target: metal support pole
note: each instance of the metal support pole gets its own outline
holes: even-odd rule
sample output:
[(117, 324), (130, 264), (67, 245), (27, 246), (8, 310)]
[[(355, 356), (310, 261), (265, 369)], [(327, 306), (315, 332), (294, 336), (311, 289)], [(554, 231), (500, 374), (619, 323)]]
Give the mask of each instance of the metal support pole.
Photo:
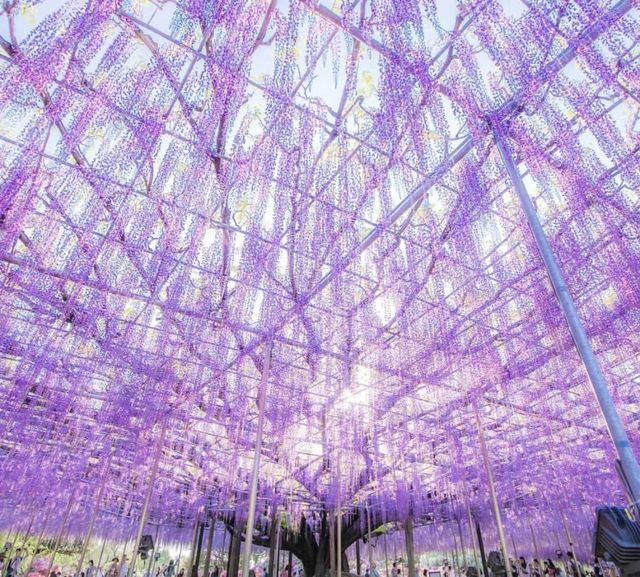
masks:
[(80, 558), (77, 567), (76, 575), (79, 576), (82, 570), (82, 567), (91, 538), (92, 538), (94, 526), (103, 496), (107, 481), (109, 477), (109, 472), (111, 457), (111, 449), (107, 458), (106, 466), (103, 472), (103, 477), (96, 500), (95, 506), (91, 518), (83, 546)]
[(369, 506), (366, 506), (367, 520), (367, 540), (368, 562), (369, 572), (371, 572), (372, 562), (372, 557), (371, 534), (371, 522), (370, 511)]
[(528, 522), (534, 546), (535, 553), (537, 559), (540, 559), (540, 555), (538, 547), (537, 541), (533, 527), (529, 518)]
[(495, 489), (494, 479), (484, 435), (484, 431), (477, 408), (474, 404), (474, 408), (481, 450), (487, 475), (494, 515), (498, 532), (498, 534), (504, 560), (507, 577), (512, 577), (512, 573), (506, 544), (506, 540), (497, 495)]
[(49, 518), (52, 506), (52, 502), (49, 502), (43, 523), (33, 551), (33, 555), (32, 555), (30, 564), (28, 570), (32, 566), (36, 556), (37, 556), (42, 538), (44, 534)]
[(219, 575), (224, 571), (224, 561), (226, 538), (228, 533), (226, 525), (223, 517), (222, 522), (222, 541), (221, 546), (216, 555), (216, 564), (219, 568)]
[(131, 557), (131, 562), (129, 566), (128, 577), (133, 577), (135, 571), (135, 567), (138, 555), (138, 551), (147, 520), (149, 506), (153, 491), (154, 484), (156, 479), (163, 447), (166, 429), (166, 423), (167, 417), (163, 417), (160, 433), (157, 443), (155, 457), (147, 489), (134, 546)]
[(181, 540), (179, 544), (178, 559), (177, 557), (176, 566), (176, 574), (179, 573), (183, 545), (182, 540)]
[(459, 556), (458, 546), (455, 531), (452, 532), (454, 550), (453, 548), (453, 551), (454, 563), (457, 570), (456, 572), (459, 573), (461, 568)]
[(248, 512), (245, 535), (245, 541), (243, 555), (242, 577), (248, 577), (250, 568), (250, 559), (252, 547), (252, 540), (255, 517), (255, 513), (257, 497), (257, 492), (264, 421), (264, 416), (267, 387), (271, 363), (272, 341), (268, 341), (265, 346), (263, 362), (263, 367), (260, 385), (258, 395), (258, 422), (257, 426), (254, 458), (249, 495), (249, 501)]
[(557, 298), (564, 314), (576, 347), (589, 377), (590, 382), (602, 412), (608, 430), (620, 460), (623, 471), (626, 477), (633, 502), (637, 503), (640, 498), (640, 466), (632, 449), (627, 435), (597, 360), (583, 326), (572, 298), (564, 281), (561, 270), (539, 220), (536, 210), (523, 182), (506, 139), (495, 127), (494, 137), (508, 173), (512, 181), (551, 281)]
[(576, 565), (576, 569), (578, 573), (578, 577), (582, 577), (582, 573), (580, 567), (576, 554), (575, 548), (573, 542), (568, 526), (565, 515), (563, 510), (561, 510), (561, 515), (566, 537), (570, 548), (573, 555), (574, 561)]
[(100, 569), (104, 551), (106, 544), (107, 539), (106, 536), (103, 539), (102, 545), (98, 559), (97, 565), (96, 566), (99, 572), (98, 574), (102, 573)]
[(467, 568), (467, 561), (465, 548), (462, 531), (460, 518), (456, 516), (456, 522), (457, 522), (460, 544), (460, 546), (462, 554), (463, 566)]
[(474, 534), (474, 525), (467, 493), (466, 488), (466, 482), (463, 493), (465, 498), (465, 502), (468, 518), (468, 523), (469, 535), (471, 540), (471, 544), (473, 551), (474, 565), (480, 574), (480, 568), (478, 564), (478, 556), (476, 544), (476, 538)]
[(330, 571), (333, 572), (336, 570), (335, 552), (336, 552), (335, 541), (335, 518), (333, 513), (329, 513), (329, 549)]
[(24, 535), (20, 549), (26, 553), (26, 549), (25, 548), (35, 519), (36, 514), (34, 513), (33, 513), (26, 531)]
[(342, 525), (341, 502), (341, 457), (339, 448), (336, 455), (337, 464), (336, 468), (337, 478), (337, 519), (336, 552), (336, 557), (337, 577), (341, 577), (342, 573)]
[(51, 556), (47, 570), (46, 575), (49, 576), (55, 560), (56, 555), (62, 540), (72, 506), (75, 500), (75, 496), (77, 487), (74, 487), (69, 499), (68, 503), (57, 538)]
[[(384, 537), (384, 544), (385, 564), (385, 569), (387, 577), (389, 577), (388, 553), (387, 540), (387, 534), (385, 530)], [(392, 577), (396, 577), (395, 575)]]

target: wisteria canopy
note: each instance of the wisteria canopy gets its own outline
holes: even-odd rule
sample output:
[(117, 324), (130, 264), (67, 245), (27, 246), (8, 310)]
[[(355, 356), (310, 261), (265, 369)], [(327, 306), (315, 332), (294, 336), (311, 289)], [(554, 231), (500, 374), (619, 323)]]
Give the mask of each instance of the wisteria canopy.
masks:
[(477, 426), (483, 427), (506, 532), (517, 543), (530, 542), (531, 528), (553, 535), (568, 520), (575, 534), (587, 535), (597, 503), (626, 503), (615, 468), (616, 452), (496, 140), (509, 148), (550, 242), (636, 453), (640, 451), (640, 11), (633, 0), (73, 0), (5, 0), (0, 8), (0, 525), (24, 528), (35, 519), (54, 535), (66, 517), (70, 533), (83, 535), (98, 501), (97, 535), (130, 536), (139, 520), (157, 455), (158, 464), (147, 518), (174, 538), (188, 542), (198, 513), (245, 510), (256, 441), (261, 381), (267, 387), (258, 489), (259, 516), (281, 510), (294, 520), (329, 510), (366, 511), (392, 524), (411, 516), (440, 540), (449, 535), (448, 522), (475, 514), (491, 536), (494, 525)]

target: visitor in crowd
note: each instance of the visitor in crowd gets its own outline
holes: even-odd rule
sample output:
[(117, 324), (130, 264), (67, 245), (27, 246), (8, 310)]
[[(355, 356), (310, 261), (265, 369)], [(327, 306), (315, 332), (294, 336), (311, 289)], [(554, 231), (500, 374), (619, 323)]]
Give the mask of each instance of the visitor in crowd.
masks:
[(520, 556), (519, 559), (517, 567), (518, 573), (519, 575), (524, 576), (528, 576), (529, 574), (529, 570), (528, 565), (526, 559), (522, 556)]
[(568, 563), (568, 577), (581, 577), (579, 565), (577, 561), (574, 556), (572, 551), (567, 551)]
[(181, 568), (178, 573), (177, 576), (178, 577), (184, 577), (185, 575), (185, 569), (183, 568)]
[(174, 577), (175, 575), (175, 564), (173, 560), (170, 560), (169, 562), (163, 571), (163, 576), (166, 577)]
[(84, 571), (84, 576), (89, 577), (98, 577), (98, 569), (95, 565), (93, 560), (89, 560), (89, 562), (85, 572)]
[(114, 557), (111, 562), (107, 570), (106, 577), (119, 577), (119, 559), (118, 557)]
[(380, 574), (378, 570), (377, 571), (377, 566), (375, 562), (374, 561), (371, 565), (371, 567), (369, 573), (369, 577), (380, 577)]
[(286, 564), (281, 573), (280, 572), (280, 577), (289, 577), (289, 571), (290, 569), (289, 564)]
[(542, 577), (543, 573), (543, 571), (540, 560), (536, 558), (533, 561), (531, 572), (531, 576), (534, 577)]
[(127, 577), (128, 575), (129, 568), (128, 559), (126, 555), (123, 555), (122, 561), (119, 570), (119, 577)]
[(219, 565), (215, 565), (213, 570), (211, 574), (211, 577), (220, 577), (220, 570), (218, 566)]
[(544, 573), (546, 577), (555, 577), (559, 574), (558, 573), (557, 569), (553, 562), (549, 557), (545, 562), (545, 569)]
[(7, 577), (17, 577), (22, 561), (22, 549), (18, 548), (13, 558), (10, 559), (7, 565), (7, 569), (6, 574)]
[(603, 574), (602, 569), (600, 565), (600, 561), (599, 557), (595, 556), (594, 559), (593, 571), (595, 577), (603, 577)]

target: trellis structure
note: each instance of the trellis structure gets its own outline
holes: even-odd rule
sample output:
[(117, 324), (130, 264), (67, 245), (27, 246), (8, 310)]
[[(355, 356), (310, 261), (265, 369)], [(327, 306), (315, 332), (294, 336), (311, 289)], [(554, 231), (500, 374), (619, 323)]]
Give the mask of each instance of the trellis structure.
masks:
[(616, 453), (517, 193), (532, 200), (627, 431), (637, 453), (640, 310), (639, 130), (640, 64), (638, 9), (633, 1), (475, 0), (351, 0), (330, 4), (309, 0), (43, 1), (12, 0), (0, 10), (0, 155), (1, 367), (2, 524), (16, 528), (47, 518), (47, 531), (85, 534), (94, 514), (99, 534), (132, 536), (148, 500), (148, 519), (184, 540), (199, 510), (233, 511), (246, 505), (259, 417), (259, 383), (267, 386), (257, 497), (269, 512), (281, 507), (293, 517), (334, 508), (379, 510), (391, 522), (412, 516), (435, 525), (470, 514), (492, 523), (486, 472), (479, 450), (476, 411), (485, 434), (506, 532), (526, 548), (533, 527), (542, 533), (561, 529), (568, 518), (576, 533), (589, 528), (596, 503), (626, 501), (615, 471)]

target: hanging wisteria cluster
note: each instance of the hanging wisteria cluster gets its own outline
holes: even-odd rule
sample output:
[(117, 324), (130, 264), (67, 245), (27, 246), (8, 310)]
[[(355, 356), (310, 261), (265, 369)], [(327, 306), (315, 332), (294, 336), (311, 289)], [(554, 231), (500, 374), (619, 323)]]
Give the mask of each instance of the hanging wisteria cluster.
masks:
[[(445, 547), (457, 530), (446, 528), (473, 513), (493, 536), (486, 475), (478, 443), (477, 413), (485, 432), (507, 534), (524, 549), (533, 535), (556, 535), (567, 521), (576, 535), (587, 535), (596, 503), (624, 503), (611, 441), (495, 142), (494, 128), (503, 130), (556, 255), (629, 434), (638, 451), (640, 400), (640, 12), (632, 0), (341, 0), (5, 0), (0, 8), (0, 487), (0, 524), (23, 529), (34, 520), (54, 535), (66, 516), (70, 534), (85, 534), (102, 487), (96, 533), (128, 539), (140, 517), (155, 457), (160, 455), (148, 517), (176, 539), (191, 540), (190, 528), (199, 510), (236, 511), (246, 500), (256, 435), (259, 383), (268, 368), (265, 428), (258, 492), (261, 513), (279, 508), (295, 519), (334, 508), (372, 511), (388, 522), (402, 521), (410, 510), (428, 541)], [(273, 343), (270, 364), (263, 352)]]

